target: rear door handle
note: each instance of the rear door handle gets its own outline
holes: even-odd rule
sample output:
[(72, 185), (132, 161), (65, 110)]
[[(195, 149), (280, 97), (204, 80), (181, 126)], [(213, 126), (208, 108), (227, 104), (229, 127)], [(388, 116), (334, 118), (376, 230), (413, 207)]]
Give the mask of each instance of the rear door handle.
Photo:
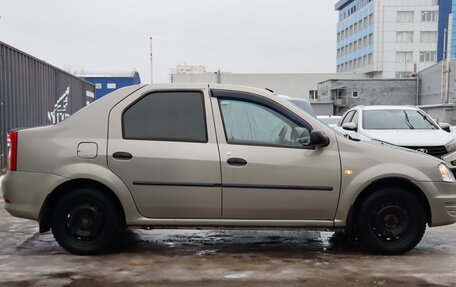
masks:
[(113, 155), (113, 156), (115, 159), (124, 160), (128, 160), (132, 158), (133, 157), (130, 153), (126, 152), (115, 152)]
[(247, 161), (241, 158), (231, 158), (227, 160), (227, 162), (229, 165), (236, 166), (245, 166), (247, 163)]

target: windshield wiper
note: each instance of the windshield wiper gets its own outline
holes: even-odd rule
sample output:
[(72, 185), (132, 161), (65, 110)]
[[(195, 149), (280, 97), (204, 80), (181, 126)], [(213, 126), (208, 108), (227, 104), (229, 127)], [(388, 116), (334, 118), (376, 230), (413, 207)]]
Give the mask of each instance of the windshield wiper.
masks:
[(436, 127), (432, 122), (426, 115), (419, 113), (423, 118), (432, 128), (432, 129), (436, 129)]
[(405, 110), (403, 111), (405, 115), (406, 123), (409, 127), (411, 129), (415, 129), (411, 123), (410, 122), (408, 115)]

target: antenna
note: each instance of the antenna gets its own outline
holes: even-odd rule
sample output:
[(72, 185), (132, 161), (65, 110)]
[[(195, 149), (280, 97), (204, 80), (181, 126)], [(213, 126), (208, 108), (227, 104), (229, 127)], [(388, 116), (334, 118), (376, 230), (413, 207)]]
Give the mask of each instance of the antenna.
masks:
[(152, 37), (150, 37), (150, 75), (151, 79), (150, 77), (151, 84), (153, 84), (153, 61), (152, 46), (153, 44)]

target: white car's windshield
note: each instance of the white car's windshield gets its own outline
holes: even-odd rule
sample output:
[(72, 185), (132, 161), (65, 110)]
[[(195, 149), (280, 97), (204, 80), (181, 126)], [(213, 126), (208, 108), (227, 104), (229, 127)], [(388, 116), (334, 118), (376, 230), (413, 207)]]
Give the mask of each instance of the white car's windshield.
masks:
[(417, 110), (366, 110), (363, 114), (363, 128), (366, 129), (438, 129), (438, 127), (424, 114)]

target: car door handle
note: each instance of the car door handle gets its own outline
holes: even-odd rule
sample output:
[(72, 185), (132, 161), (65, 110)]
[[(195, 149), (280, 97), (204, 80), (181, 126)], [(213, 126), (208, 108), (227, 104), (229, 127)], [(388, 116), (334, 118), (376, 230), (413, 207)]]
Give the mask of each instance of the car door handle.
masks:
[(227, 162), (229, 165), (236, 166), (245, 166), (247, 163), (247, 161), (241, 158), (231, 158), (227, 160)]
[(114, 154), (113, 152), (113, 157), (116, 159), (124, 160), (128, 160), (132, 158), (133, 157), (130, 153), (126, 152), (115, 152)]

